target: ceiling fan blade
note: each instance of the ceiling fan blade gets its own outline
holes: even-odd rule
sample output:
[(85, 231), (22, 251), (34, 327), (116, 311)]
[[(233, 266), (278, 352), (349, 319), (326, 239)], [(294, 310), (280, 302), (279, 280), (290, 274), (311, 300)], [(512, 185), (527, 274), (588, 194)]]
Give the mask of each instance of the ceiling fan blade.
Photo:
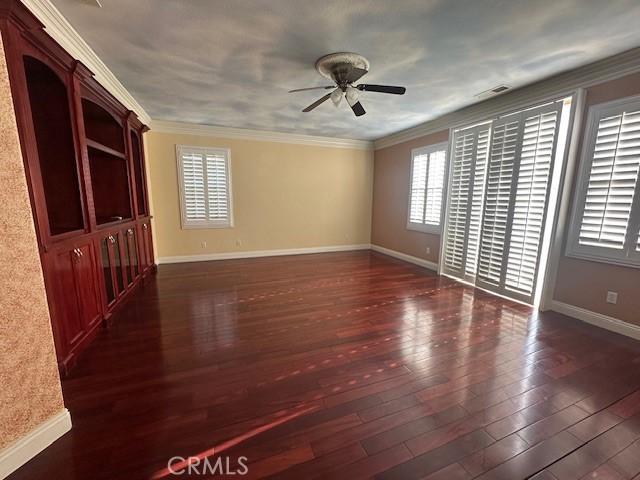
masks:
[(369, 84), (361, 84), (356, 87), (360, 90), (375, 92), (391, 94), (402, 95), (406, 92), (406, 87)]
[(352, 67), (347, 73), (345, 77), (345, 81), (350, 84), (357, 81), (358, 80), (367, 73), (368, 73), (368, 71), (364, 69), (356, 67)]
[(333, 92), (332, 92), (325, 95), (311, 104), (301, 111), (305, 112), (309, 112), (330, 98)]
[(334, 86), (323, 86), (319, 87), (313, 87), (296, 89), (288, 91), (288, 93), (293, 93), (297, 92), (313, 90), (324, 89), (331, 89), (336, 87)]
[(352, 110), (357, 117), (364, 115), (366, 112), (363, 107), (361, 103), (358, 101), (352, 105), (351, 106)]

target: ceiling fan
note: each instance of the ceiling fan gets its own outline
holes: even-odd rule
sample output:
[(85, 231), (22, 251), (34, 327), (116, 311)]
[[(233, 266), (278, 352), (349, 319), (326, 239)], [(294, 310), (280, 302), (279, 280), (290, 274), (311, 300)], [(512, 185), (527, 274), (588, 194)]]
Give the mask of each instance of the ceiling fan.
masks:
[(366, 113), (359, 99), (359, 91), (366, 91), (402, 95), (406, 92), (406, 87), (370, 84), (364, 84), (352, 85), (369, 72), (369, 63), (367, 59), (356, 53), (340, 52), (323, 56), (316, 61), (315, 68), (321, 75), (333, 81), (335, 85), (305, 88), (290, 90), (289, 93), (320, 89), (334, 89), (305, 108), (303, 112), (309, 112), (330, 98), (337, 108), (344, 97), (356, 116), (361, 116)]

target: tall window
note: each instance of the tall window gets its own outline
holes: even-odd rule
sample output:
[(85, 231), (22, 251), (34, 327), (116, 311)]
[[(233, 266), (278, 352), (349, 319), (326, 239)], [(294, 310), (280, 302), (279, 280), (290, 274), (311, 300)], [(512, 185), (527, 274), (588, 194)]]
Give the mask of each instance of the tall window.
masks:
[(177, 157), (180, 193), (181, 220), (183, 228), (223, 228), (233, 226), (231, 196), (229, 156), (229, 150), (216, 148), (196, 147), (177, 145)]
[(430, 233), (439, 233), (441, 228), (441, 216), (446, 158), (447, 143), (444, 143), (412, 150), (411, 172), (407, 228)]
[(499, 117), (493, 121), (453, 131), (447, 215), (443, 247), (443, 271), (447, 274), (473, 283), (485, 289), (529, 303), (535, 303), (542, 254), (545, 249), (548, 203), (558, 144), (564, 145), (571, 101), (564, 99)]
[(572, 220), (567, 248), (568, 255), (583, 258), (640, 267), (640, 184), (639, 180), (640, 160), (640, 97), (637, 96), (590, 107), (586, 132), (583, 142), (583, 151)]

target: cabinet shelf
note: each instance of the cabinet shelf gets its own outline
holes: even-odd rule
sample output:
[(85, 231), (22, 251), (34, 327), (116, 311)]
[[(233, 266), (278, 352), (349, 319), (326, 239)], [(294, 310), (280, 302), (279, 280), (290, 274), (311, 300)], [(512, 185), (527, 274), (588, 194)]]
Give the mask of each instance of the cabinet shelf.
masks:
[(113, 149), (102, 144), (96, 141), (86, 137), (86, 142), (87, 146), (94, 149), (113, 156), (118, 157), (124, 160), (126, 158), (124, 153)]

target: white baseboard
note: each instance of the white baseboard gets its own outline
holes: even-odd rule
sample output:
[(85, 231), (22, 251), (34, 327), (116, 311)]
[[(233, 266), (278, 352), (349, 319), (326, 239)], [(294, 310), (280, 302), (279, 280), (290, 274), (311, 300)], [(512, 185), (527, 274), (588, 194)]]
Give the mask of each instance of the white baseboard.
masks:
[(555, 300), (551, 301), (551, 310), (583, 321), (592, 325), (612, 331), (616, 333), (640, 340), (640, 326), (634, 325), (615, 318), (578, 307)]
[(351, 245), (343, 245), (315, 247), (288, 249), (261, 250), (253, 251), (245, 251), (205, 254), (161, 257), (157, 259), (157, 264), (183, 263), (235, 259), (254, 258), (261, 257), (323, 253), (348, 251), (363, 250), (371, 249), (369, 244), (353, 244)]
[(437, 272), (438, 270), (438, 264), (436, 263), (400, 252), (393, 250), (377, 245), (371, 243), (371, 250), (388, 255), (393, 257)]
[(12, 444), (0, 451), (0, 479), (4, 479), (38, 454), (71, 429), (72, 424), (69, 412), (65, 407), (61, 412), (50, 418), (16, 441)]

